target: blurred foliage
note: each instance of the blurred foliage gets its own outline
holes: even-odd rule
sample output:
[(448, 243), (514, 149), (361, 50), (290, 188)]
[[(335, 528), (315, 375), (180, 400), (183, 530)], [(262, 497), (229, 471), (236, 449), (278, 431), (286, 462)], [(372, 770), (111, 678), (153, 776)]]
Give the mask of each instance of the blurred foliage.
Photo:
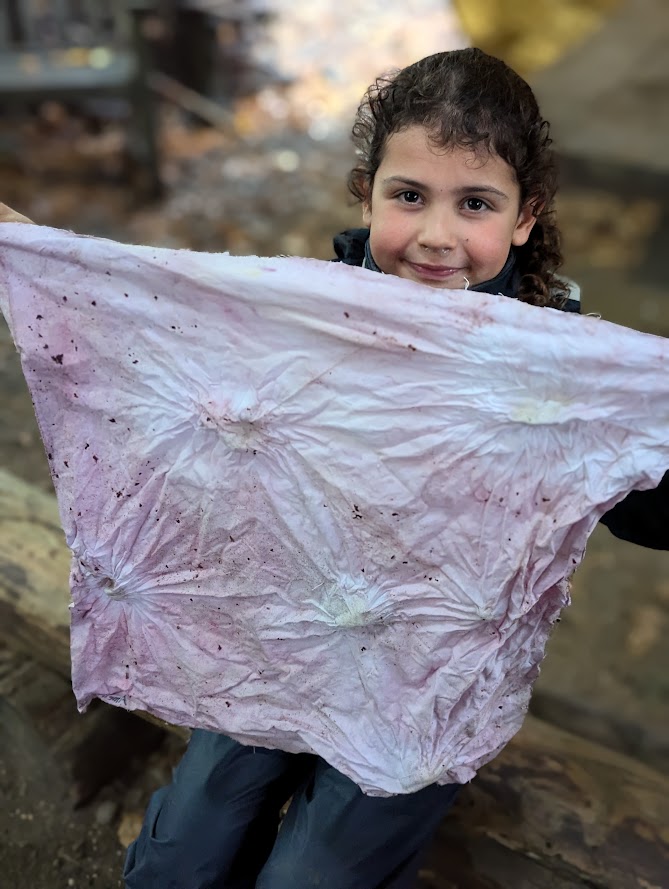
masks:
[(553, 63), (568, 50), (582, 41), (599, 27), (603, 20), (620, 6), (622, 0), (533, 0), (532, 4), (525, 0), (453, 0), (453, 4), (465, 32), (475, 46), (503, 59), (524, 77)]

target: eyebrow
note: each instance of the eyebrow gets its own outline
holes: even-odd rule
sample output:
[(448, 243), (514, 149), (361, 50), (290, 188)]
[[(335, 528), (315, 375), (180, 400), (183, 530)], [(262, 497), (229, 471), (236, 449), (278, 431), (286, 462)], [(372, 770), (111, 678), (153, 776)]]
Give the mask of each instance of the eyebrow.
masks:
[[(463, 186), (455, 190), (455, 194), (461, 196), (472, 194), (493, 194), (509, 201), (509, 195), (489, 185), (473, 185), (471, 186)], [(383, 180), (383, 185), (403, 185), (420, 190), (425, 191), (430, 189), (424, 183), (400, 176), (392, 176)]]

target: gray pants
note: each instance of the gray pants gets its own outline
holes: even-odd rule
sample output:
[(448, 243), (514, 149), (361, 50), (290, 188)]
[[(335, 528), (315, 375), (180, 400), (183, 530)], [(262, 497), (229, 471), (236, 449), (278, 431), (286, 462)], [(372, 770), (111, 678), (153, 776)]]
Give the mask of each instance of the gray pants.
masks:
[[(308, 889), (411, 889), (423, 850), (457, 794), (460, 785), (430, 786), (416, 793), (386, 798), (365, 796), (355, 784), (318, 757), (244, 746), (222, 735), (196, 730), (171, 784), (152, 795), (140, 836), (129, 848), (125, 868), (126, 889)], [(280, 808), (292, 794), (292, 802), (277, 834)]]

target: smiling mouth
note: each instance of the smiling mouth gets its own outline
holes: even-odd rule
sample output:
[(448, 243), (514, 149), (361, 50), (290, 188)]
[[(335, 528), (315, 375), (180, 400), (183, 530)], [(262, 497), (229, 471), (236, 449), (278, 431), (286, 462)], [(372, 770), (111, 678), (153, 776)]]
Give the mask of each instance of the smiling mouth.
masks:
[(443, 280), (455, 277), (465, 278), (466, 269), (461, 267), (457, 267), (430, 265), (415, 263), (407, 261), (407, 265), (420, 277), (436, 280)]

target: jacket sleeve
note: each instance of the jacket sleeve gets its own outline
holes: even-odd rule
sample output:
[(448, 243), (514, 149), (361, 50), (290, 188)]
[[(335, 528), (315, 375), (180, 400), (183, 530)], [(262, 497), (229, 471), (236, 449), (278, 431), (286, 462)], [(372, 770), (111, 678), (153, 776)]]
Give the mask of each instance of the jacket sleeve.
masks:
[[(608, 512), (600, 520), (609, 530), (616, 537), (639, 545), (658, 550), (669, 550), (669, 471), (664, 476), (657, 488), (643, 491), (633, 491)], [(568, 282), (570, 286), (570, 298), (562, 310), (581, 313), (580, 290), (573, 282)]]
[(667, 472), (657, 488), (643, 491), (633, 491), (602, 517), (601, 522), (617, 537), (642, 546), (660, 550), (669, 550), (669, 472)]

